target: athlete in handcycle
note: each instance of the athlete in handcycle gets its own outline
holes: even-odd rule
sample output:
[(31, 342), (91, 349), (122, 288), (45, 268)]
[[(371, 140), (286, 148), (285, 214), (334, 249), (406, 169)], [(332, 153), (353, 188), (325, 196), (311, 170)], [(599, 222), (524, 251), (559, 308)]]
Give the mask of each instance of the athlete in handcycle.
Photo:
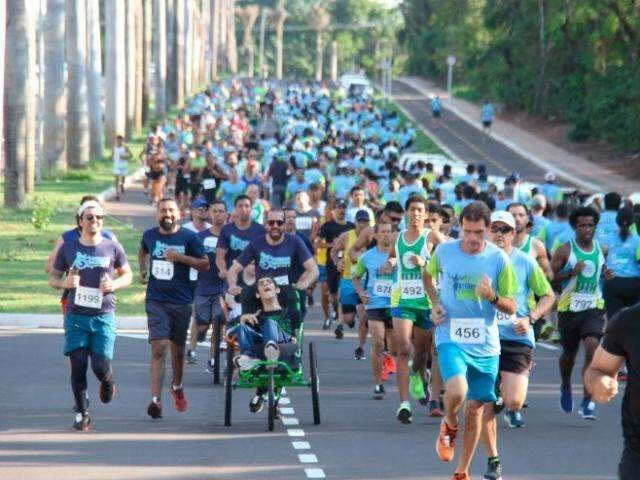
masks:
[[(231, 418), (231, 396), (232, 388), (255, 388), (256, 392), (249, 405), (250, 411), (257, 413), (263, 410), (265, 397), (269, 404), (268, 420), (270, 431), (277, 416), (277, 404), (283, 386), (311, 386), (314, 416), (314, 423), (320, 423), (317, 378), (313, 345), (310, 343), (311, 379), (306, 381), (302, 370), (300, 350), (303, 336), (303, 323), (295, 320), (300, 316), (291, 315), (291, 308), (282, 308), (282, 302), (291, 307), (292, 298), (277, 298), (283, 293), (272, 277), (264, 276), (257, 280), (253, 287), (248, 287), (244, 294), (243, 311), (239, 324), (228, 331), (229, 342), (237, 344), (240, 353), (232, 357), (231, 347), (227, 359), (227, 376), (225, 406), (225, 425), (230, 425)], [(239, 370), (237, 381), (233, 381), (233, 367)], [(252, 292), (255, 299), (248, 299), (246, 292)], [(295, 291), (291, 290), (295, 297)]]

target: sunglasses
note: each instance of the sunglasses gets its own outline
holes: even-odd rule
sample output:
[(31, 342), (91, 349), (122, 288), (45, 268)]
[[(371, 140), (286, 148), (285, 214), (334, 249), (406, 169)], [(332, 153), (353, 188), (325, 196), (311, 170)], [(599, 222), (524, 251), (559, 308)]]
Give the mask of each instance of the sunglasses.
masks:
[(104, 217), (103, 215), (87, 215), (87, 216), (83, 218), (88, 221), (92, 221), (95, 219), (99, 221), (101, 221), (105, 218)]
[(198, 207), (198, 209), (196, 210), (203, 211), (207, 211), (209, 210), (209, 206), (201, 206), (203, 207)]
[(389, 217), (390, 221), (394, 222), (395, 223), (400, 223), (402, 221), (402, 217), (390, 216)]
[(500, 233), (504, 235), (512, 231), (513, 230), (511, 227), (507, 226), (500, 227), (496, 226), (492, 226), (490, 230), (491, 232), (492, 233), (497, 234), (495, 233)]
[(283, 220), (271, 220), (267, 221), (267, 223), (268, 226), (283, 226), (285, 223), (285, 221)]

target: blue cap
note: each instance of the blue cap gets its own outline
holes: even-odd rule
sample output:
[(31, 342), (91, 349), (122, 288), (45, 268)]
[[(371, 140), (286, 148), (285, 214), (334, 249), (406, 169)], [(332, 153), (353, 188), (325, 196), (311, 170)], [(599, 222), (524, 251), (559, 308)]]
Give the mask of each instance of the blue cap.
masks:
[(208, 204), (203, 198), (199, 197), (198, 196), (191, 204), (191, 209), (197, 209), (208, 206)]
[(370, 216), (367, 210), (361, 209), (362, 210), (358, 210), (355, 216), (355, 218), (356, 222), (363, 221), (370, 221)]

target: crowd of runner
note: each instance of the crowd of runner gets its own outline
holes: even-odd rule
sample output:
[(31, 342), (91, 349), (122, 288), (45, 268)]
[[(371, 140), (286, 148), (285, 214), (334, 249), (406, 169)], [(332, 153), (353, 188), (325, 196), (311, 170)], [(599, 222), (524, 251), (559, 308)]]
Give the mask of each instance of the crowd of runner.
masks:
[[(443, 417), (435, 445), (439, 459), (450, 463), (459, 449), (459, 460), (452, 479), (466, 480), (478, 441), (488, 456), (486, 480), (500, 480), (502, 468), (497, 443), (496, 414), (503, 410), (508, 427), (523, 428), (528, 383), (536, 343), (540, 337), (560, 343), (558, 403), (566, 414), (575, 410), (570, 377), (581, 345), (584, 349), (585, 389), (577, 411), (585, 420), (596, 420), (594, 400), (607, 401), (617, 392), (617, 381), (628, 377), (622, 361), (638, 351), (625, 344), (625, 329), (636, 328), (629, 308), (640, 301), (640, 238), (636, 233), (640, 211), (613, 192), (586, 207), (566, 200), (552, 172), (541, 185), (525, 185), (517, 171), (498, 183), (492, 182), (484, 165), (469, 165), (462, 175), (421, 161), (401, 165), (401, 153), (413, 150), (415, 129), (362, 94), (306, 84), (249, 84), (229, 80), (195, 96), (176, 120), (162, 122), (150, 133), (140, 159), (145, 169), (144, 187), (156, 209), (157, 226), (143, 233), (138, 258), (139, 280), (147, 284), (146, 303), (151, 351), (151, 399), (146, 412), (153, 418), (163, 417), (162, 391), (166, 356), (171, 356), (172, 376), (169, 387), (177, 412), (189, 407), (182, 381), (184, 362), (197, 363), (196, 346), (212, 326), (226, 324), (227, 347), (238, 349), (233, 364), (246, 370), (259, 355), (255, 345), (276, 350), (293, 341), (309, 307), (319, 300), (324, 328), (343, 341), (345, 329), (357, 328), (356, 361), (371, 357), (371, 397), (383, 400), (390, 375), (395, 374), (399, 394), (398, 421), (411, 424), (414, 408), (432, 417)], [(111, 364), (115, 339), (115, 291), (130, 284), (133, 276), (120, 243), (103, 227), (104, 211), (96, 199), (84, 198), (77, 212), (77, 227), (61, 235), (46, 265), (52, 287), (64, 290), (65, 354), (70, 357), (77, 430), (90, 429), (86, 375), (89, 361), (100, 383), (100, 400), (110, 402), (116, 391)], [(638, 393), (626, 391), (624, 419), (626, 446), (621, 473), (640, 465)], [(113, 151), (115, 186), (119, 200), (131, 153), (119, 136)], [(258, 389), (248, 405), (252, 413), (261, 411), (265, 392)], [(436, 120), (442, 114), (439, 99), (430, 105)], [(610, 337), (600, 346), (608, 317)], [(629, 382), (637, 382), (635, 369), (629, 368)], [(213, 348), (205, 366), (213, 371)]]

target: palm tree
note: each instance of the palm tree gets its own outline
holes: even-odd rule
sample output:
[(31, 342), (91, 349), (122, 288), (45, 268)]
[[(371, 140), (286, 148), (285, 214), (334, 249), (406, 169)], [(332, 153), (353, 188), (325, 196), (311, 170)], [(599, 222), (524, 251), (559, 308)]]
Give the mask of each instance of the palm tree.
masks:
[(255, 59), (253, 39), (253, 30), (257, 19), (260, 13), (260, 7), (257, 5), (248, 5), (248, 6), (236, 8), (236, 14), (241, 20), (243, 24), (243, 42), (242, 47), (246, 56), (247, 74), (250, 78), (254, 76), (254, 63)]
[(136, 71), (135, 67), (136, 61), (135, 34), (135, 16), (136, 2), (129, 0), (126, 3), (125, 28), (125, 50), (123, 53), (126, 59), (126, 78), (125, 82), (126, 86), (126, 121), (125, 134), (127, 138), (130, 138), (134, 130), (135, 100)]
[(110, 20), (106, 22), (105, 49), (106, 77), (106, 136), (105, 143), (111, 149), (115, 140), (116, 135), (124, 133), (126, 119), (125, 114), (125, 50), (125, 0), (111, 0), (106, 3), (105, 18)]
[(154, 12), (153, 16), (155, 23), (154, 39), (153, 45), (155, 68), (155, 105), (156, 115), (159, 119), (164, 117), (166, 113), (166, 80), (167, 68), (166, 45), (166, 5), (165, 0), (154, 0)]
[(103, 153), (104, 137), (103, 110), (101, 101), (102, 97), (102, 42), (100, 28), (100, 0), (87, 0), (87, 41), (88, 45), (87, 66), (88, 101), (89, 115), (90, 143), (90, 152), (91, 158), (101, 158)]
[[(176, 66), (175, 51), (175, 30), (176, 26), (175, 17), (175, 11), (174, 0), (166, 0), (166, 65)], [(166, 87), (166, 104), (165, 109), (168, 109), (175, 101), (176, 85), (176, 68), (167, 68)]]
[(67, 115), (67, 148), (69, 164), (74, 167), (83, 167), (87, 165), (90, 159), (87, 80), (86, 56), (87, 52), (86, 17), (86, 3), (81, 1), (67, 0), (66, 9), (67, 18), (66, 33), (66, 40), (68, 75)]
[(210, 40), (211, 62), (211, 80), (218, 80), (219, 43), (220, 27), (220, 14), (221, 2), (218, 0), (210, 0), (211, 4), (211, 30), (210, 28), (211, 35)]
[(323, 37), (322, 39), (323, 32), (328, 26), (330, 22), (330, 14), (318, 3), (312, 6), (308, 20), (308, 23), (312, 29), (316, 31), (316, 61), (315, 80), (319, 82), (322, 80), (323, 72)]
[(284, 24), (288, 15), (284, 8), (284, 4), (283, 0), (280, 0), (278, 8), (276, 12), (276, 77), (279, 81), (283, 76), (283, 46)]
[(3, 121), (4, 115), (4, 70), (5, 48), (6, 19), (6, 3), (4, 0), (0, 2), (0, 18), (5, 19), (5, 21), (0, 21), (0, 169), (4, 169), (5, 164), (4, 161), (3, 135), (4, 131)]
[(237, 51), (236, 40), (235, 17), (235, 0), (226, 0), (226, 15), (227, 26), (226, 31), (227, 35), (226, 44), (226, 53), (229, 71), (233, 74), (237, 74)]
[(35, 31), (32, 27), (32, 23), (28, 0), (14, 0), (6, 3), (6, 51), (11, 53), (11, 62), (7, 62), (10, 68), (6, 69), (4, 80), (4, 117), (10, 120), (4, 124), (5, 151), (6, 155), (4, 199), (6, 207), (19, 207), (23, 205), (25, 198), (25, 169), (27, 162), (27, 156), (35, 154), (35, 137), (28, 135), (28, 117), (35, 115), (35, 110), (33, 85), (29, 76), (30, 69), (28, 64), (34, 64), (35, 56)]
[(176, 104), (181, 105), (185, 102), (185, 61), (186, 57), (185, 52), (185, 0), (174, 0), (175, 35), (174, 52), (175, 57), (172, 69), (175, 71), (175, 92), (174, 99)]
[(152, 86), (150, 85), (149, 66), (151, 62), (152, 52), (153, 12), (151, 0), (144, 0), (142, 20), (143, 24), (142, 41), (142, 60), (141, 73), (142, 79), (141, 101), (142, 105), (141, 116), (141, 124), (145, 125), (149, 117), (149, 99)]
[(43, 148), (45, 169), (65, 170), (67, 166), (65, 147), (65, 126), (66, 106), (64, 66), (65, 62), (65, 0), (47, 0), (47, 13), (45, 21), (44, 44), (45, 49), (44, 56), (45, 65), (44, 100)]

